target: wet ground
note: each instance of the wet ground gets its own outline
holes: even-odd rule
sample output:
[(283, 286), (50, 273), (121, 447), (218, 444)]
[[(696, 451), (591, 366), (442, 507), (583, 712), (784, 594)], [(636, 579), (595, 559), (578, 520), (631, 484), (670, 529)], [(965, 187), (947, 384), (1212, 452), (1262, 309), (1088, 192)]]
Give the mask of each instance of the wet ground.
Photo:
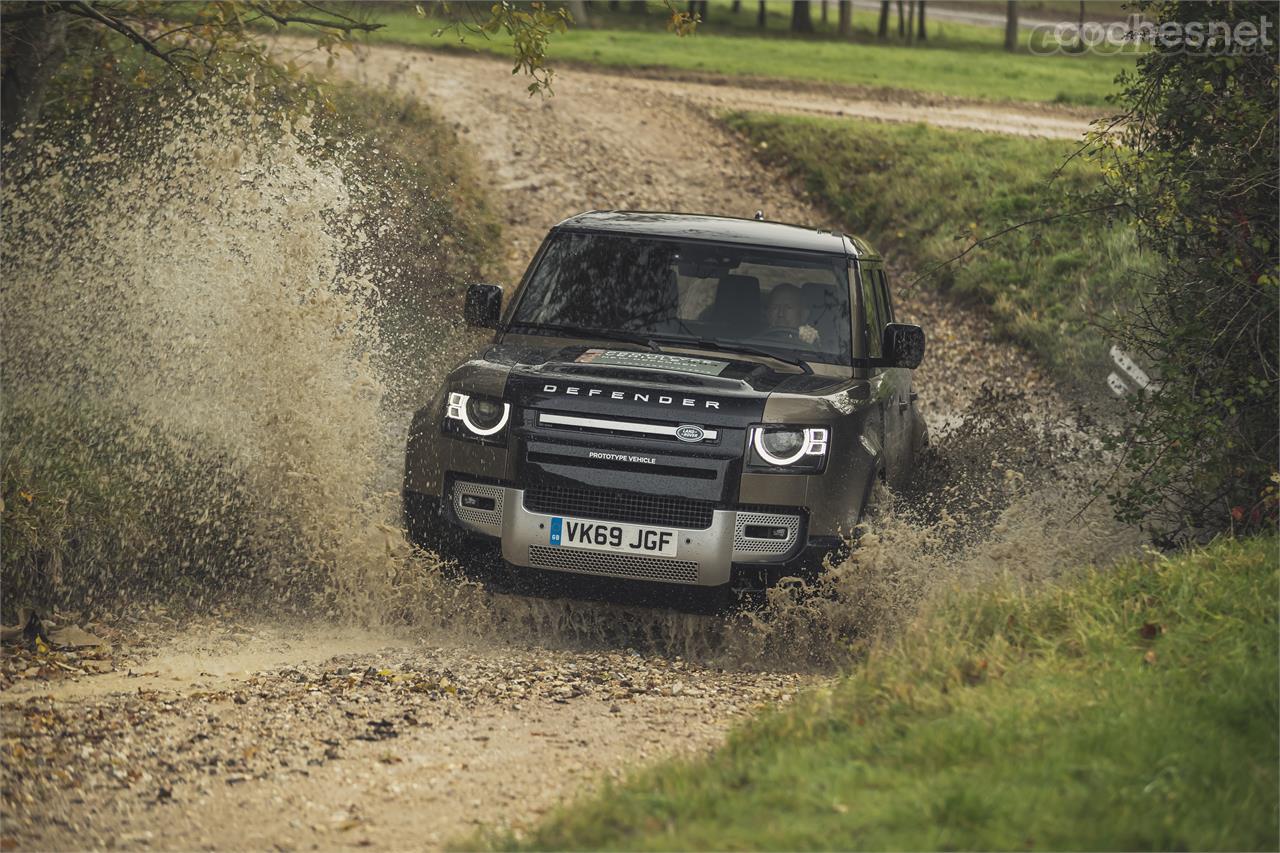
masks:
[[(756, 708), (781, 704), (814, 679), (796, 674), (728, 671), (622, 649), (597, 651), (445, 644), (370, 631), (339, 631), (306, 624), (283, 627), (204, 619), (171, 626), (156, 620), (116, 634), (117, 647), (74, 655), (5, 653), (6, 680), (1, 737), (5, 848), (307, 849), (352, 846), (435, 847), (483, 827), (519, 829), (567, 798), (641, 763), (715, 746), (728, 726)], [(89, 659), (104, 674), (75, 675)]]

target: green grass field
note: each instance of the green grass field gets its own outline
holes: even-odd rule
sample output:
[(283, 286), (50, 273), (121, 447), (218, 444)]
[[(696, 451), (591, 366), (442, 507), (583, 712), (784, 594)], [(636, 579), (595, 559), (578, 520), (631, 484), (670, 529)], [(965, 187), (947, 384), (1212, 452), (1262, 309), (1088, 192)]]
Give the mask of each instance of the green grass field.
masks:
[[(764, 33), (734, 21), (748, 22), (745, 11), (733, 17), (726, 6), (713, 8), (708, 23), (694, 36), (681, 39), (665, 31), (660, 14), (595, 13), (591, 28), (576, 27), (552, 37), (548, 62), (585, 62), (614, 67), (659, 69), (780, 78), (997, 101), (1037, 101), (1102, 106), (1118, 72), (1133, 66), (1133, 57), (1079, 56), (1037, 56), (1003, 52), (998, 29), (941, 23), (927, 45), (914, 47), (874, 41), (874, 16), (860, 11), (855, 15), (856, 37), (845, 42), (830, 37), (794, 38), (785, 32), (786, 21), (774, 22)], [(436, 47), (458, 46), (458, 37), (450, 32), (438, 37), (433, 34), (444, 21), (419, 18), (414, 12), (376, 7), (368, 18), (386, 26), (367, 37), (372, 41)], [(510, 44), (499, 37), (467, 36), (467, 48), (509, 56)]]
[[(1051, 186), (1048, 177), (1075, 149), (1072, 143), (910, 125), (756, 114), (733, 114), (725, 121), (748, 139), (762, 159), (792, 172), (839, 220), (840, 225), (871, 240), (885, 254), (922, 274), (956, 255), (974, 240), (1019, 222), (1087, 206), (1079, 197), (1098, 178), (1091, 164), (1077, 158)], [(960, 262), (941, 269), (917, 286), (949, 289), (988, 306), (1001, 331), (1030, 348), (1063, 379), (1096, 382), (1109, 345), (1104, 335), (1089, 326), (1133, 301), (1148, 263), (1139, 251), (1133, 232), (1122, 225), (1109, 225), (1094, 217), (1070, 217), (1020, 230), (982, 245)]]
[(657, 766), (555, 815), (522, 841), (498, 839), (495, 846), (535, 849), (899, 849), (1274, 850), (1280, 845), (1278, 743), (1277, 538), (1230, 541), (1174, 558), (1127, 562), (1106, 571), (1089, 571), (1033, 595), (1009, 586), (953, 596), (930, 611), (894, 645), (873, 651), (866, 664), (831, 687), (802, 697), (790, 708), (766, 713), (732, 735), (726, 746), (704, 760)]

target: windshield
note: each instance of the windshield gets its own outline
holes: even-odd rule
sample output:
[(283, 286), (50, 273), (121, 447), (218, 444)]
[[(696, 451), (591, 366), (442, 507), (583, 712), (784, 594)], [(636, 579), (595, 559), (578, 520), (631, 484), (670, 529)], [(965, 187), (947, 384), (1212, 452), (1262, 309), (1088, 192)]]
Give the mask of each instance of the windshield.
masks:
[(657, 335), (663, 342), (709, 340), (816, 362), (850, 364), (850, 306), (844, 258), (821, 254), (605, 234), (563, 232), (552, 238), (525, 289), (511, 320), (514, 326), (635, 334), (638, 340)]

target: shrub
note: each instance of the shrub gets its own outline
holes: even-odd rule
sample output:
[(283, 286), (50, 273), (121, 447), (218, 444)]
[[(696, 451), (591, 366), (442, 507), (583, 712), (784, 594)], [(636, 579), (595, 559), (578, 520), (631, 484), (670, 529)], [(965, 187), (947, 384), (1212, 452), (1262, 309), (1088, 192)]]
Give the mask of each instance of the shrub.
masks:
[[(1154, 367), (1159, 386), (1132, 398), (1132, 425), (1111, 440), (1129, 475), (1110, 493), (1122, 518), (1143, 525), (1162, 543), (1209, 536), (1232, 527), (1276, 524), (1273, 478), (1279, 446), (1280, 360), (1276, 330), (1280, 315), (1280, 274), (1276, 242), (1280, 224), (1280, 172), (1277, 168), (1276, 96), (1279, 82), (1273, 44), (1257, 51), (1174, 49), (1157, 44), (1140, 58), (1136, 72), (1124, 76), (1118, 101), (1125, 110), (1114, 130), (1097, 135), (1092, 151), (1103, 170), (1102, 199), (1125, 211), (1143, 242), (1164, 261), (1160, 269), (1145, 280), (1138, 309), (1126, 315), (1114, 330), (1125, 346)], [(1221, 22), (1231, 26), (1251, 21), (1257, 29), (1275, 7), (1266, 3), (1159, 3), (1139, 3), (1140, 10), (1161, 23)]]

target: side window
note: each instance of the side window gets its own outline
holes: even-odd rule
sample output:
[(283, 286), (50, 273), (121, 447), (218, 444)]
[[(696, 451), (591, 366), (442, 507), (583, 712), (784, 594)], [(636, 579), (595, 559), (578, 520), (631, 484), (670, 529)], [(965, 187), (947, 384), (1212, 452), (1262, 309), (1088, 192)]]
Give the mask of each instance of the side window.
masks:
[(864, 274), (861, 278), (862, 288), (862, 298), (865, 309), (866, 319), (865, 332), (868, 357), (881, 358), (882, 331), (884, 323), (882, 311), (882, 304), (876, 293), (882, 288), (879, 283), (883, 275), (882, 271), (864, 269)]
[(876, 269), (876, 276), (879, 284), (877, 288), (880, 305), (880, 316), (883, 325), (894, 322), (894, 317), (888, 291), (887, 278), (883, 269)]

